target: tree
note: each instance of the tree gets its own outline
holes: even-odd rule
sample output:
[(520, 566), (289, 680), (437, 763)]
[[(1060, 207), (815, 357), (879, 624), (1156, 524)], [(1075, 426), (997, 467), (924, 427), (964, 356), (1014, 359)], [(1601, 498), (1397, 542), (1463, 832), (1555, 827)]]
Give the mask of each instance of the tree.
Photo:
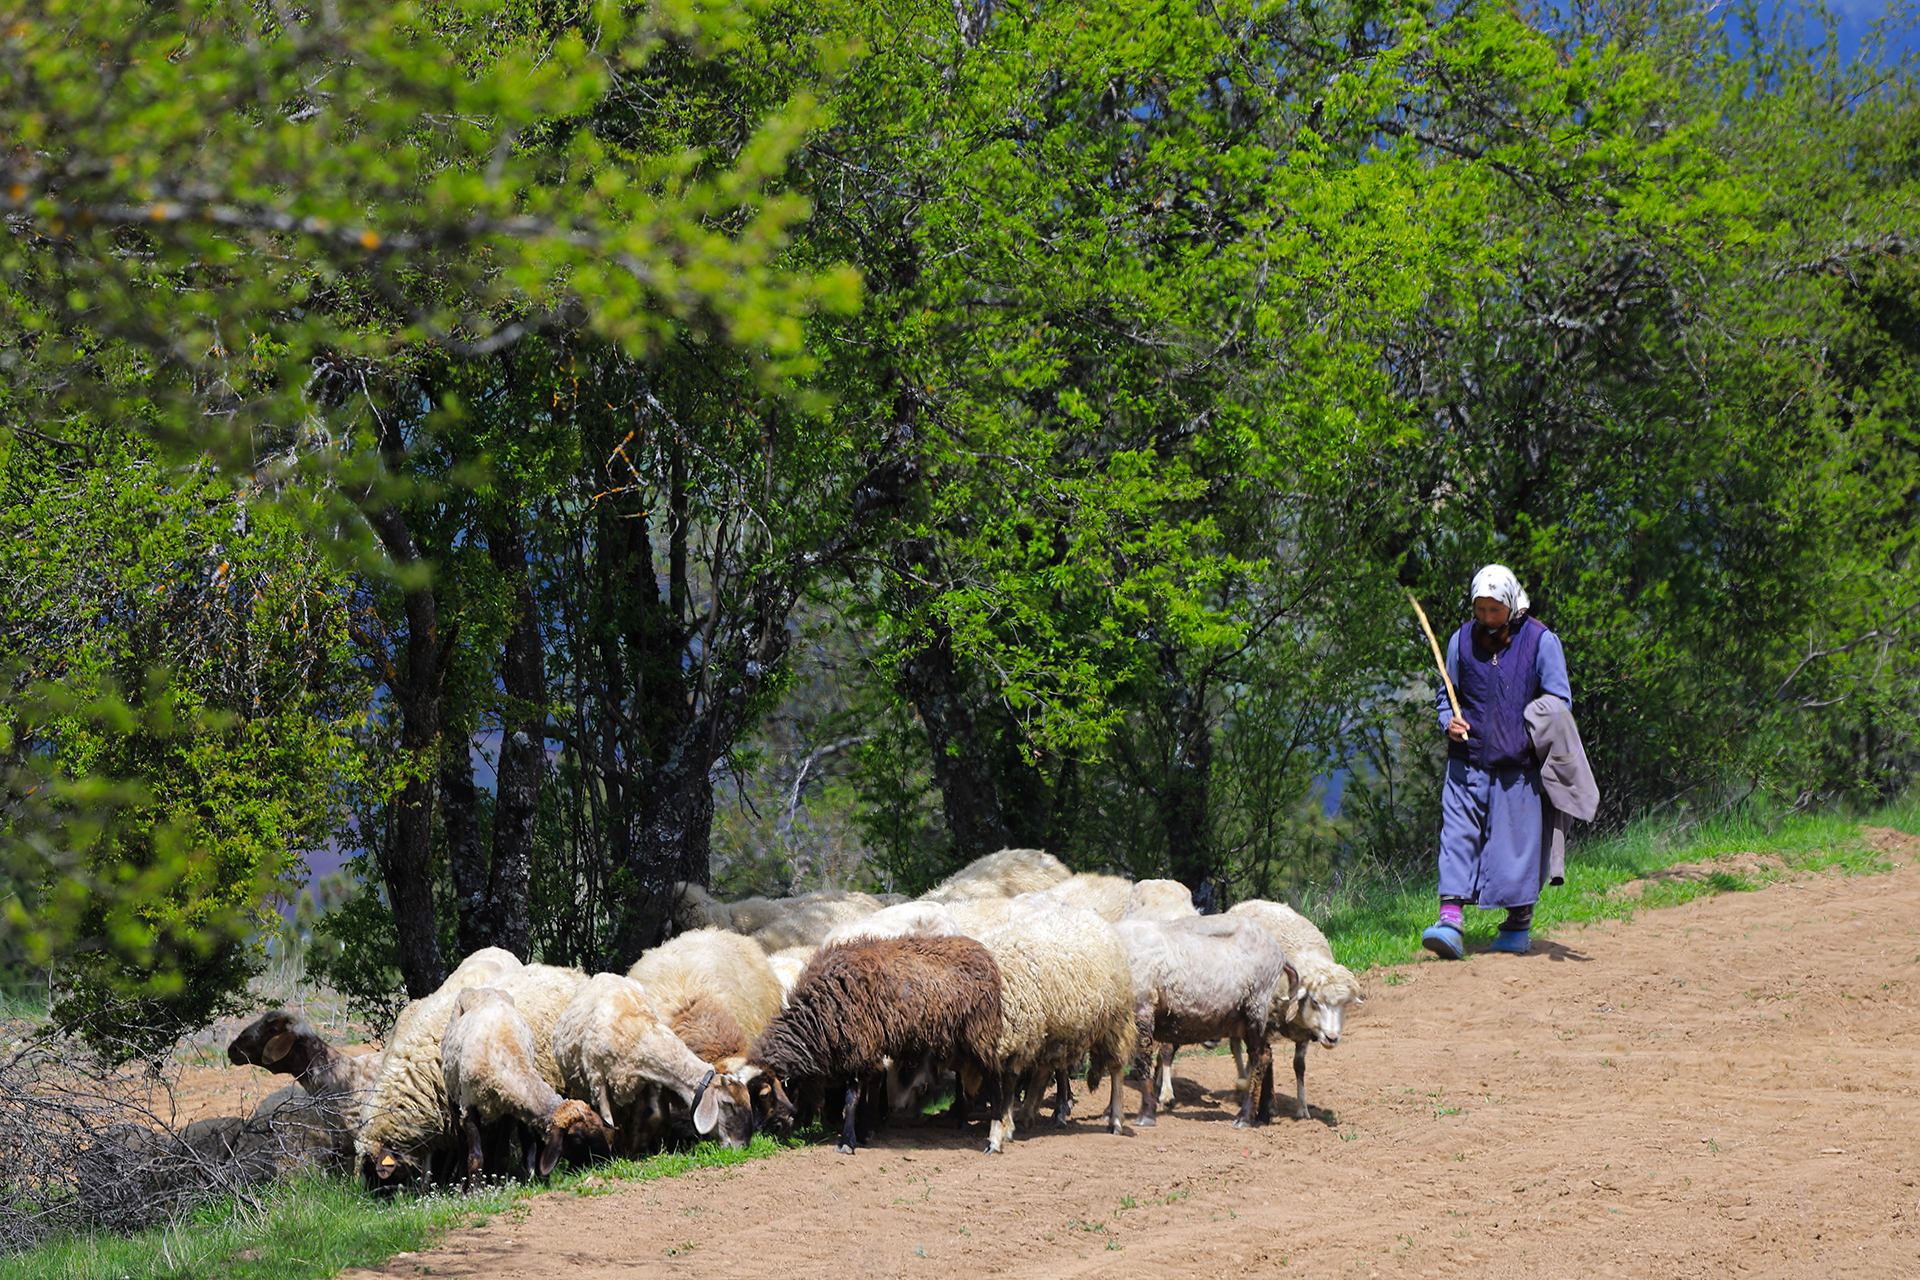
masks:
[(439, 764), (442, 633), (428, 561), (406, 519), (407, 419), (421, 361), (437, 352), (470, 359), (548, 329), (638, 354), (685, 330), (778, 359), (796, 350), (800, 315), (850, 296), (848, 276), (794, 271), (778, 261), (783, 232), (804, 210), (765, 186), (806, 115), (803, 99), (745, 125), (732, 164), (705, 167), (679, 149), (626, 150), (578, 124), (667, 42), (693, 64), (738, 21), (719, 10), (683, 9), (636, 27), (610, 4), (582, 11), (581, 33), (546, 29), (520, 5), (435, 8), (353, 2), (281, 17), (244, 5), (44, 2), (16, 7), (0, 57), (4, 114), (16, 127), (0, 178), (11, 234), (0, 253), (12, 407), (27, 423), (106, 423), (270, 484), (323, 477), (374, 537), (359, 544), (396, 582), (407, 619), (386, 704), (400, 719), (401, 835), (387, 869), (409, 989), (421, 994), (441, 978), (430, 893), (427, 786)]

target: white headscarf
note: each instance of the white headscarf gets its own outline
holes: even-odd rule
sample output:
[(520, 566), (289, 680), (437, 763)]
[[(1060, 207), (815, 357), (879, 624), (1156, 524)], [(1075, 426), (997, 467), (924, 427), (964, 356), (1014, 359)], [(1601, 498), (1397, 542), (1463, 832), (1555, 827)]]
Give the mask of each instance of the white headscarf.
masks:
[(1516, 577), (1505, 565), (1489, 564), (1480, 569), (1473, 578), (1470, 590), (1470, 599), (1489, 598), (1504, 604), (1514, 614), (1523, 613), (1529, 606), (1529, 600)]

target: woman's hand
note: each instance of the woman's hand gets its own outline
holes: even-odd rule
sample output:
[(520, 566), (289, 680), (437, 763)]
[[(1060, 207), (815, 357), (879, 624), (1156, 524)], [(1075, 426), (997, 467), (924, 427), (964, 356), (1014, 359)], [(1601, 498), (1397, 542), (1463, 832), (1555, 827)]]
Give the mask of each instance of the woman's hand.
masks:
[(1456, 742), (1465, 743), (1468, 739), (1470, 728), (1469, 722), (1456, 714), (1450, 721), (1447, 731), (1448, 738)]

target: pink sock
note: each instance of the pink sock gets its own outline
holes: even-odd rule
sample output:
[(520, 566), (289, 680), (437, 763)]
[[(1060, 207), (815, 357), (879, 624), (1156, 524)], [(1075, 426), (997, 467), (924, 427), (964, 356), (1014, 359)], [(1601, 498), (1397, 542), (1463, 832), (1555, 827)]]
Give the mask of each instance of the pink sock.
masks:
[(1441, 923), (1449, 925), (1457, 929), (1462, 927), (1463, 919), (1463, 911), (1461, 905), (1457, 903), (1442, 903), (1439, 910), (1439, 919)]

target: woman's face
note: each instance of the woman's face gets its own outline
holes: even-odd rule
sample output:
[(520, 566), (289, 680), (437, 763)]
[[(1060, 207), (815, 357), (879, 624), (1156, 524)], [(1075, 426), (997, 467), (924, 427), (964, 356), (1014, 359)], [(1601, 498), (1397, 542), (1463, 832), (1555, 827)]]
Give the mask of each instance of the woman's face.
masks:
[(1476, 597), (1473, 602), (1473, 611), (1475, 619), (1489, 630), (1496, 630), (1504, 626), (1509, 620), (1511, 611), (1504, 603), (1489, 597)]

